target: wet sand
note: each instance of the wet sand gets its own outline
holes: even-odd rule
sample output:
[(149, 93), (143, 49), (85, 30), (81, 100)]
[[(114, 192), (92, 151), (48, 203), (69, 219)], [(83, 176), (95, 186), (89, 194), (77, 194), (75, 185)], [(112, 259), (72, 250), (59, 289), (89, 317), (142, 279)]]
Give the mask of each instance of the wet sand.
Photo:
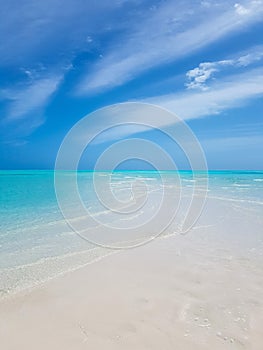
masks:
[(21, 292), (0, 302), (0, 334), (1, 348), (10, 350), (17, 349), (108, 349), (196, 349), (242, 349), (261, 350), (263, 346), (262, 326), (263, 322), (263, 277), (262, 230), (261, 207), (210, 199), (206, 208), (196, 227), (186, 235), (175, 235), (157, 239), (151, 243), (134, 249), (118, 252), (99, 261), (50, 281), (30, 291)]

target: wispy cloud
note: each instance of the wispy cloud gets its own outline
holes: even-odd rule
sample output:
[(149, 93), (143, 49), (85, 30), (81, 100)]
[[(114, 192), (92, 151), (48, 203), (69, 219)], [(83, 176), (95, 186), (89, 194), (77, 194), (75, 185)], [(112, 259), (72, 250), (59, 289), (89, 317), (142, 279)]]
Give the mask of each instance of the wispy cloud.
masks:
[[(175, 5), (173, 1), (169, 1), (164, 3), (158, 7), (148, 11), (147, 15), (134, 25), (127, 23), (127, 28), (123, 36), (121, 41), (116, 43), (109, 52), (104, 55), (100, 61), (90, 68), (88, 73), (79, 86), (78, 91), (80, 94), (91, 93), (121, 85), (151, 68), (173, 61), (218, 40), (219, 39), (242, 28), (261, 20), (263, 12), (263, 4), (262, 0), (252, 0), (238, 4), (234, 2), (224, 1), (219, 4), (210, 2), (205, 4), (192, 3), (187, 5), (185, 2), (179, 2)], [(132, 26), (129, 30), (128, 26)]]
[(213, 62), (204, 62), (200, 63), (198, 67), (190, 70), (186, 73), (187, 80), (186, 87), (190, 89), (196, 89), (196, 88), (204, 90), (208, 89), (206, 82), (213, 76), (215, 72), (221, 71), (228, 67), (234, 67), (238, 68), (242, 67), (246, 67), (250, 65), (263, 59), (263, 47), (256, 47), (251, 49), (249, 53), (244, 54), (238, 57), (231, 59), (222, 60)]
[(11, 89), (0, 90), (0, 100), (5, 103), (6, 106), (4, 110), (0, 124), (1, 126), (2, 141), (7, 144), (11, 144), (16, 146), (25, 144), (26, 142), (25, 138), (31, 134), (45, 122), (45, 109), (48, 104), (60, 85), (63, 79), (63, 74), (58, 74), (35, 78), (30, 73), (30, 78), (26, 84), (24, 83)]
[(153, 103), (164, 107), (174, 112), (183, 119), (192, 119), (219, 114), (219, 113), (228, 109), (242, 106), (248, 103), (253, 99), (263, 95), (263, 69), (261, 68), (250, 70), (245, 73), (233, 75), (226, 78), (222, 79), (211, 85), (209, 90), (202, 91), (186, 90), (184, 92), (152, 97), (144, 101)]
[(93, 2), (87, 2), (80, 0), (66, 0), (62, 5), (61, 0), (48, 0), (35, 2), (35, 0), (10, 0), (1, 2), (0, 41), (0, 66), (7, 66), (27, 64), (44, 61), (51, 65), (57, 64), (58, 62), (71, 60), (76, 52), (90, 49), (92, 35), (96, 36), (108, 30), (114, 18), (113, 14), (122, 6), (121, 2), (116, 0), (109, 0)]
[[(45, 121), (44, 110), (59, 87), (65, 74), (72, 66), (75, 57), (80, 53), (94, 50), (99, 58), (100, 45), (100, 37), (112, 30), (116, 31), (123, 26), (125, 20), (121, 20), (123, 12), (123, 7), (127, 8), (132, 7), (133, 1), (128, 3), (118, 0), (107, 0), (100, 2), (84, 2), (80, 0), (68, 0), (61, 6), (61, 0), (49, 0), (38, 2), (31, 0), (12, 0), (1, 3), (0, 40), (0, 74), (5, 78), (0, 86), (1, 118), (1, 129), (6, 125), (13, 125), (13, 133), (17, 129), (18, 137), (25, 133), (29, 134)], [(10, 75), (13, 80), (9, 79)]]
[(28, 115), (34, 113), (38, 112), (44, 108), (54, 93), (57, 89), (62, 79), (62, 75), (56, 75), (58, 76), (47, 77), (34, 81), (26, 86), (23, 85), (21, 89), (7, 90), (2, 91), (1, 95), (6, 98), (9, 102), (5, 119), (6, 122), (17, 121), (28, 117)]
[[(83, 141), (92, 136), (97, 135), (92, 144), (101, 144), (125, 138), (143, 132), (150, 131), (147, 120), (154, 120), (155, 127), (168, 129), (175, 126), (177, 122), (176, 117), (169, 113), (164, 113), (162, 109), (152, 107), (147, 104), (153, 104), (164, 108), (175, 113), (179, 117), (185, 120), (203, 118), (201, 117), (217, 115), (221, 112), (233, 108), (238, 108), (249, 103), (252, 99), (263, 96), (263, 68), (258, 68), (242, 74), (234, 75), (216, 82), (209, 90), (203, 91), (185, 90), (184, 92), (152, 97), (139, 102), (145, 102), (145, 105), (130, 104), (120, 108), (114, 105), (96, 112), (96, 124), (87, 119), (88, 127), (78, 130), (77, 139)], [(100, 129), (106, 130), (99, 135)], [(112, 126), (108, 129), (107, 124)]]

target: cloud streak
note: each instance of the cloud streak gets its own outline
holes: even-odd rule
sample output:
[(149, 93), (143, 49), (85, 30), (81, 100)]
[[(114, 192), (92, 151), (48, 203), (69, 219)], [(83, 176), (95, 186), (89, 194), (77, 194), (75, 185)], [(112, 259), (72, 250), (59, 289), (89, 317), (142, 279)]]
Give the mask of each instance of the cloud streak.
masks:
[(13, 66), (27, 64), (38, 61), (51, 65), (55, 65), (63, 59), (67, 62), (73, 58), (75, 54), (81, 50), (89, 50), (91, 43), (89, 39), (94, 35), (105, 32), (112, 23), (114, 11), (116, 12), (121, 8), (121, 4), (118, 0), (95, 2), (91, 1), (87, 2), (80, 0), (68, 0), (62, 4), (60, 0), (47, 0), (43, 1), (25, 0), (21, 1), (17, 0), (1, 1), (0, 44), (0, 66)]
[(31, 83), (27, 87), (24, 86), (20, 89), (10, 90), (6, 90), (1, 93), (9, 102), (6, 116), (5, 121), (8, 122), (12, 122), (21, 120), (27, 118), (30, 114), (38, 112), (43, 109), (50, 100), (50, 99), (57, 89), (62, 80), (62, 75), (56, 75), (58, 76), (47, 77), (37, 80)]
[(217, 72), (223, 70), (228, 67), (236, 67), (234, 68), (246, 67), (250, 65), (263, 59), (263, 47), (257, 47), (251, 49), (249, 53), (243, 55), (236, 58), (223, 60), (212, 62), (204, 62), (200, 63), (198, 67), (190, 70), (186, 73), (187, 80), (186, 87), (190, 89), (196, 89), (196, 88), (204, 90), (208, 89), (206, 82)]
[(44, 114), (46, 106), (48, 105), (63, 80), (63, 74), (59, 74), (55, 75), (35, 78), (31, 80), (25, 85), (23, 84), (19, 87), (11, 89), (0, 90), (0, 99), (6, 104), (4, 115), (0, 123), (3, 142), (9, 144), (16, 146), (25, 144), (26, 142), (25, 138), (31, 134), (44, 123), (46, 119)]
[(259, 97), (263, 95), (263, 68), (257, 68), (244, 73), (230, 76), (230, 77), (222, 79), (214, 84), (210, 85), (210, 90), (200, 91), (188, 90), (183, 92), (152, 97), (144, 100), (147, 102), (157, 104), (166, 108), (174, 112), (180, 117), (184, 119), (194, 119), (219, 114), (219, 113), (228, 109), (242, 106), (250, 102), (251, 99)]
[(137, 24), (127, 31), (123, 37), (121, 42), (119, 42), (97, 63), (93, 67), (78, 87), (79, 94), (89, 94), (119, 86), (131, 80), (149, 69), (171, 62), (200, 49), (231, 33), (233, 33), (262, 19), (263, 10), (263, 2), (260, 0), (248, 1), (238, 7), (233, 2), (209, 3), (209, 6), (195, 3), (190, 6), (185, 6), (185, 2), (178, 2), (176, 14), (172, 16), (170, 15), (175, 13), (175, 6), (173, 1), (169, 1), (151, 12)]
[[(93, 145), (106, 143), (126, 138), (139, 133), (150, 131), (148, 127), (141, 124), (147, 120), (149, 112), (149, 108), (147, 104), (153, 104), (164, 108), (175, 113), (179, 117), (184, 120), (197, 119), (209, 116), (215, 116), (222, 112), (231, 108), (238, 108), (249, 103), (253, 99), (263, 96), (263, 87), (262, 83), (263, 77), (263, 68), (258, 68), (242, 74), (234, 75), (228, 78), (223, 79), (212, 86), (210, 90), (202, 91), (185, 90), (184, 92), (152, 97), (139, 102), (143, 102), (147, 103), (145, 106), (130, 105), (125, 114), (122, 110), (119, 111), (118, 106), (112, 106), (97, 112), (103, 125), (93, 123), (93, 128), (89, 126), (88, 130), (91, 135), (97, 134), (96, 130), (103, 126), (104, 120), (111, 121), (116, 127), (100, 134), (93, 142)], [(151, 116), (155, 118), (155, 123), (156, 127), (164, 128), (168, 130), (176, 125), (176, 118), (163, 118), (161, 109), (156, 108), (156, 110), (151, 112)], [(83, 139), (87, 138), (87, 133), (83, 129), (84, 135), (77, 134), (79, 138)], [(136, 124), (126, 125), (132, 122)]]

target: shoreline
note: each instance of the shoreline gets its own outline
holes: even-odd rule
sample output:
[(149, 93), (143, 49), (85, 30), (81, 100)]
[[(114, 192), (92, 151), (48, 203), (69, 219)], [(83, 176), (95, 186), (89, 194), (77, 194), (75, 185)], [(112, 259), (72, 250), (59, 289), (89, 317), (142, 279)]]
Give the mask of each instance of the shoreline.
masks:
[[(80, 350), (90, 348), (96, 350), (136, 349), (165, 350), (183, 349), (188, 350), (240, 350), (261, 350), (263, 341), (262, 331), (263, 315), (263, 272), (263, 241), (261, 205), (240, 202), (239, 204), (224, 200), (208, 198), (205, 208), (196, 225), (185, 235), (171, 232), (153, 240), (149, 243), (131, 249), (104, 251), (108, 256), (100, 256), (90, 261), (92, 255), (85, 255), (77, 262), (86, 262), (72, 271), (67, 271), (37, 286), (0, 299), (0, 336), (2, 348), (10, 350), (47, 349)], [(21, 270), (12, 280), (23, 283), (46, 275), (34, 267), (26, 272)], [(63, 260), (47, 264), (42, 272), (55, 272), (62, 268), (66, 270), (77, 259)]]
[[(2, 268), (0, 271), (0, 293), (1, 294), (0, 300), (8, 298), (24, 290), (29, 290), (32, 288), (36, 288), (40, 285), (44, 284), (48, 281), (93, 263), (116, 252), (118, 253), (129, 248), (117, 249), (113, 249), (106, 247), (92, 245), (89, 247), (56, 256), (46, 257), (31, 263), (12, 267)], [(236, 229), (232, 233), (239, 239), (238, 234), (240, 229), (242, 231), (241, 238), (239, 245), (244, 247), (247, 243), (252, 246), (257, 244), (257, 240), (260, 240), (260, 245), (263, 245), (260, 223), (263, 221), (260, 219), (261, 207), (262, 203), (258, 201), (254, 201), (220, 197), (208, 196), (206, 206), (196, 226), (191, 229), (186, 235), (190, 234), (191, 230), (195, 230), (201, 227), (208, 227), (215, 228), (221, 225), (219, 229), (223, 232), (233, 228), (232, 226), (236, 225)], [(149, 234), (145, 234), (145, 242), (141, 243), (147, 245), (156, 240), (169, 238), (171, 236), (184, 236), (180, 231), (180, 227), (175, 225), (168, 229), (168, 231), (154, 238)], [(228, 214), (229, 219), (225, 226), (219, 223), (219, 217), (223, 217)], [(254, 233), (249, 237), (247, 232), (255, 225)], [(137, 242), (144, 241), (144, 238), (140, 238)], [(121, 243), (127, 244), (128, 240)], [(228, 239), (225, 232), (224, 237)], [(22, 281), (21, 285), (16, 283)], [(215, 239), (221, 238), (216, 236)], [(247, 226), (247, 230), (243, 229)], [(236, 214), (239, 217), (235, 218)], [(130, 241), (133, 243), (137, 241)]]

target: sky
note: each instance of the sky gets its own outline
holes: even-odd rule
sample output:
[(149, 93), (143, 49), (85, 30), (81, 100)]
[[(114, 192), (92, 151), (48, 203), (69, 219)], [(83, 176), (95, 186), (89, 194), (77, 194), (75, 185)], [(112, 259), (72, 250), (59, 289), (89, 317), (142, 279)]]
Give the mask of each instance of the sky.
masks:
[[(195, 134), (204, 150), (209, 169), (228, 169), (263, 170), (263, 0), (225, 1), (200, 0), (178, 1), (118, 0), (90, 1), (78, 0), (47, 0), (43, 1), (25, 0), (0, 1), (0, 169), (52, 169), (61, 143), (67, 132), (86, 115), (108, 105), (125, 102), (137, 102), (150, 103), (166, 108), (184, 120)], [(97, 154), (108, 147), (109, 141), (92, 146), (90, 162), (85, 163), (87, 168), (91, 167)], [(116, 140), (143, 135), (141, 131), (131, 128), (128, 132), (116, 134)], [(162, 145), (161, 135), (153, 131), (144, 136)], [(137, 164), (133, 162), (132, 167), (143, 166)]]

